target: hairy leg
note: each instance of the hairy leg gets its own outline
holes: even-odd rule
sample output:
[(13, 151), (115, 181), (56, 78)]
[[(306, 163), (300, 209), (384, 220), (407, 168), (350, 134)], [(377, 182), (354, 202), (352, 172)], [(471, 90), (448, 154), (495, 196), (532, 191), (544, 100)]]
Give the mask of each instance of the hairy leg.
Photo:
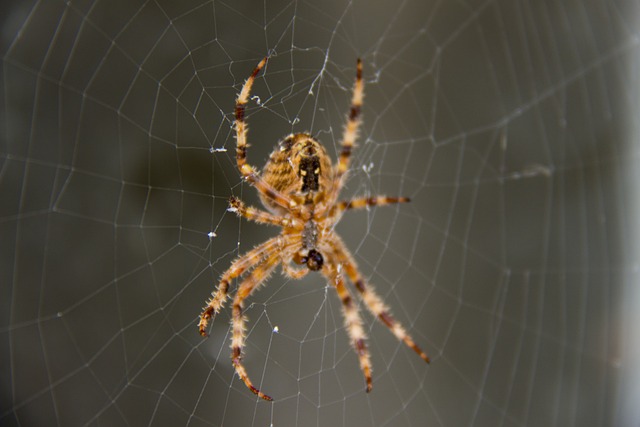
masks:
[(356, 79), (353, 91), (351, 105), (347, 121), (343, 135), (342, 148), (338, 162), (336, 181), (340, 187), (342, 178), (348, 170), (352, 151), (359, 131), (361, 109), (363, 101), (364, 85), (362, 78), (362, 62), (359, 58), (357, 62)]
[(254, 167), (248, 164), (246, 160), (247, 148), (247, 126), (245, 120), (245, 110), (253, 84), (257, 75), (266, 63), (268, 58), (264, 57), (258, 64), (243, 86), (236, 100), (235, 115), (236, 136), (237, 142), (236, 154), (237, 166), (244, 179), (256, 188), (260, 192), (280, 206), (284, 208), (289, 208), (295, 206), (295, 203), (289, 198), (280, 193), (262, 179)]
[(342, 303), (345, 326), (350, 338), (351, 343), (358, 356), (360, 367), (365, 377), (367, 393), (372, 390), (372, 380), (370, 354), (366, 345), (366, 336), (358, 310), (341, 274), (337, 272), (336, 265), (331, 257), (324, 265), (321, 271), (326, 278), (335, 288)]
[(246, 279), (240, 285), (234, 299), (232, 313), (232, 342), (231, 346), (232, 352), (231, 356), (233, 365), (236, 372), (247, 387), (254, 393), (261, 398), (268, 401), (272, 401), (273, 399), (256, 388), (251, 381), (242, 362), (242, 352), (244, 347), (245, 337), (245, 330), (246, 316), (243, 315), (244, 301), (263, 281), (267, 279), (277, 265), (280, 259), (279, 254), (274, 253), (256, 267)]
[(286, 218), (277, 216), (270, 213), (244, 204), (239, 198), (231, 197), (229, 201), (229, 206), (228, 211), (236, 213), (239, 216), (258, 223), (280, 226), (284, 228), (291, 227), (296, 225), (294, 221)]
[(362, 77), (362, 62), (359, 58), (357, 61), (356, 78), (354, 85), (350, 109), (344, 131), (342, 141), (342, 147), (337, 164), (335, 167), (334, 183), (330, 194), (329, 194), (327, 206), (332, 206), (336, 200), (342, 188), (344, 179), (349, 169), (351, 155), (355, 145), (355, 141), (357, 138), (361, 122), (360, 118), (364, 93), (364, 83)]
[(217, 288), (214, 292), (201, 313), (198, 326), (201, 335), (207, 337), (206, 329), (211, 318), (220, 311), (227, 299), (229, 285), (232, 280), (240, 276), (249, 269), (259, 264), (267, 254), (276, 250), (280, 243), (280, 236), (272, 238), (236, 259), (229, 268), (222, 276)]
[(430, 360), (426, 353), (420, 349), (412, 338), (400, 323), (393, 318), (389, 309), (382, 299), (366, 281), (359, 271), (353, 258), (339, 237), (335, 236), (331, 239), (332, 246), (336, 252), (337, 260), (343, 267), (347, 275), (358, 291), (364, 302), (368, 310), (375, 316), (395, 335), (397, 339), (402, 341), (429, 364)]
[(383, 206), (392, 204), (405, 203), (411, 202), (408, 197), (395, 197), (378, 196), (374, 197), (362, 197), (340, 201), (335, 205), (333, 213), (338, 214), (347, 210), (356, 209), (362, 209), (368, 207)]

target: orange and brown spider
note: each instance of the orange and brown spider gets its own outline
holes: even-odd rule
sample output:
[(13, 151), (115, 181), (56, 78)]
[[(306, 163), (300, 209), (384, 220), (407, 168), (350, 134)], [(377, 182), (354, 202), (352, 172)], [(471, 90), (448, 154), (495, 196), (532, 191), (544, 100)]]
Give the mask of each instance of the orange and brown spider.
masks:
[[(279, 143), (271, 155), (261, 175), (246, 161), (247, 143), (247, 128), (245, 122), (245, 109), (254, 80), (268, 60), (263, 58), (246, 81), (236, 101), (235, 118), (237, 145), (236, 156), (238, 168), (244, 179), (259, 191), (261, 200), (269, 212), (246, 206), (241, 200), (231, 197), (229, 210), (240, 216), (259, 223), (279, 226), (283, 229), (280, 234), (268, 240), (236, 259), (224, 274), (200, 316), (199, 331), (204, 337), (211, 317), (219, 312), (226, 301), (230, 282), (246, 273), (244, 280), (239, 284), (233, 301), (232, 314), (232, 362), (236, 372), (250, 390), (263, 399), (271, 401), (271, 397), (263, 393), (252, 384), (242, 363), (246, 318), (243, 314), (244, 302), (269, 276), (277, 266), (281, 264), (283, 274), (294, 279), (302, 278), (310, 271), (319, 271), (336, 290), (342, 303), (345, 325), (365, 377), (367, 393), (372, 389), (371, 365), (369, 352), (366, 345), (366, 336), (357, 307), (344, 279), (343, 274), (352, 282), (368, 310), (390, 329), (392, 333), (428, 363), (430, 359), (415, 343), (405, 330), (391, 315), (387, 306), (362, 275), (349, 251), (335, 231), (335, 227), (345, 210), (407, 202), (407, 197), (394, 198), (381, 196), (338, 201), (338, 197), (349, 168), (350, 158), (358, 132), (363, 95), (362, 64), (359, 59), (349, 115), (343, 136), (341, 152), (337, 164), (333, 165), (324, 147), (308, 133), (291, 134)], [(303, 267), (291, 266), (291, 261)]]

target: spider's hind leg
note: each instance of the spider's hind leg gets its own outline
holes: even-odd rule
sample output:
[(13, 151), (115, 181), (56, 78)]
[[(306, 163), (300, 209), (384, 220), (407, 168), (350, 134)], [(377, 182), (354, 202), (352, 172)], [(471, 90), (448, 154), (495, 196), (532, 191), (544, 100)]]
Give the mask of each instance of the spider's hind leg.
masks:
[(246, 206), (243, 201), (236, 197), (231, 197), (229, 201), (229, 206), (228, 211), (236, 213), (239, 216), (258, 223), (279, 226), (285, 228), (295, 225), (293, 221), (285, 217), (276, 216), (268, 212), (250, 206)]
[(211, 298), (207, 301), (207, 305), (203, 308), (198, 325), (200, 334), (205, 338), (207, 335), (207, 327), (212, 317), (216, 315), (222, 308), (227, 300), (229, 284), (234, 279), (240, 276), (249, 269), (260, 262), (269, 252), (277, 248), (278, 242), (277, 237), (268, 240), (235, 260), (229, 268), (222, 276), (216, 290), (212, 294)]
[(232, 345), (231, 343), (232, 352), (231, 356), (233, 365), (236, 372), (245, 385), (254, 393), (261, 398), (268, 401), (272, 401), (273, 399), (256, 388), (251, 381), (242, 362), (242, 353), (244, 346), (246, 329), (245, 324), (247, 319), (243, 314), (244, 300), (250, 296), (255, 289), (267, 279), (279, 262), (280, 258), (279, 253), (273, 253), (258, 265), (255, 268), (251, 273), (239, 286), (233, 302), (232, 317)]

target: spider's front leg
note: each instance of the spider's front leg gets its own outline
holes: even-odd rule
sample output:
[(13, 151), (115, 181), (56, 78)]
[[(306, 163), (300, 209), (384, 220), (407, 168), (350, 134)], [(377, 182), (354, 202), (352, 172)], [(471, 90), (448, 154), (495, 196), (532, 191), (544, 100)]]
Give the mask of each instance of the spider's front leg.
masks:
[(284, 274), (289, 277), (295, 280), (301, 279), (307, 275), (309, 271), (310, 271), (308, 267), (296, 268), (291, 266), (286, 260), (282, 260), (282, 269)]
[(296, 206), (295, 202), (275, 189), (268, 183), (264, 181), (254, 167), (248, 164), (246, 158), (248, 145), (247, 142), (247, 127), (245, 121), (245, 109), (249, 99), (250, 92), (256, 77), (267, 62), (268, 57), (264, 57), (258, 64), (244, 84), (236, 100), (235, 115), (236, 139), (237, 139), (236, 156), (237, 166), (244, 179), (256, 188), (261, 193), (278, 205), (286, 209), (290, 209)]
[(364, 93), (364, 84), (362, 76), (362, 61), (357, 59), (356, 78), (353, 89), (351, 104), (342, 139), (342, 147), (337, 164), (335, 168), (334, 182), (330, 193), (328, 197), (328, 206), (332, 206), (337, 199), (344, 184), (344, 181), (349, 169), (351, 157), (358, 134), (361, 122), (361, 115)]

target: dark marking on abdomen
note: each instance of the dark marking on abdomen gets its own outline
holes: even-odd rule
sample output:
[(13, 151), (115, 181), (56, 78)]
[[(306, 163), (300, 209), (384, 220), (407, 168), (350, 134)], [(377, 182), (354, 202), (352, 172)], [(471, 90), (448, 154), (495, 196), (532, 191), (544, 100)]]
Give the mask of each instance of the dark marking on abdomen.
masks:
[(319, 191), (319, 185), (320, 163), (318, 155), (314, 155), (302, 158), (300, 162), (299, 171), (303, 181), (301, 190), (304, 194), (310, 191)]

